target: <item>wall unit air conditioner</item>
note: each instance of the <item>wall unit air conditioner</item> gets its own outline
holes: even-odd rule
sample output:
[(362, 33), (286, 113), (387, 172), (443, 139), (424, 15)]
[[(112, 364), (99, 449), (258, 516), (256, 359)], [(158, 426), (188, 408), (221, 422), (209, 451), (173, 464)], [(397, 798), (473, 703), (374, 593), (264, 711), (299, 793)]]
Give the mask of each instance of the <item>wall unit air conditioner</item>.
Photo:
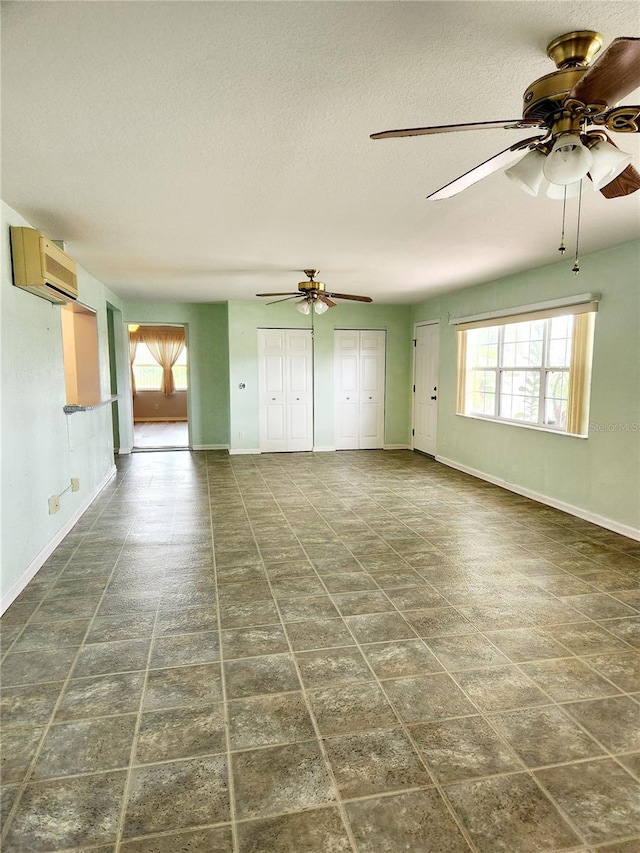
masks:
[(13, 269), (13, 281), (14, 285), (33, 293), (54, 303), (61, 304), (77, 299), (78, 293), (76, 263), (62, 250), (37, 230), (30, 228), (10, 227)]

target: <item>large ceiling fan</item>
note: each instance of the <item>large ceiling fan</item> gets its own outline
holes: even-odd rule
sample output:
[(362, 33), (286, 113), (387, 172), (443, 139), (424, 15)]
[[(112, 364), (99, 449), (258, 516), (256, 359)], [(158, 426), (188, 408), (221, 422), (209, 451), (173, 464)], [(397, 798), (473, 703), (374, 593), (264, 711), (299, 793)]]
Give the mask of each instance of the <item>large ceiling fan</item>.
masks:
[(629, 133), (640, 131), (640, 106), (617, 106), (618, 102), (640, 85), (640, 38), (616, 38), (595, 64), (589, 64), (602, 45), (602, 35), (593, 31), (576, 31), (557, 37), (547, 46), (547, 55), (554, 61), (557, 70), (536, 80), (527, 87), (524, 96), (523, 115), (521, 119), (393, 130), (372, 134), (371, 139), (437, 134), (458, 131), (504, 128), (509, 129), (541, 128), (545, 132), (519, 141), (427, 196), (431, 201), (451, 197), (493, 173), (509, 167), (506, 174), (531, 195), (546, 194), (555, 199), (580, 194), (590, 182), (607, 198), (621, 197), (640, 189), (640, 174), (630, 163), (632, 157), (619, 150), (606, 131)]
[(330, 308), (337, 306), (335, 299), (349, 300), (369, 303), (373, 302), (372, 297), (338, 293), (326, 290), (326, 285), (322, 282), (316, 281), (315, 277), (320, 273), (318, 269), (304, 269), (304, 273), (309, 280), (298, 283), (298, 291), (293, 293), (265, 293), (255, 294), (259, 297), (285, 297), (266, 304), (273, 304), (294, 299), (299, 299), (295, 306), (302, 314), (309, 314), (312, 306), (316, 314), (321, 314)]

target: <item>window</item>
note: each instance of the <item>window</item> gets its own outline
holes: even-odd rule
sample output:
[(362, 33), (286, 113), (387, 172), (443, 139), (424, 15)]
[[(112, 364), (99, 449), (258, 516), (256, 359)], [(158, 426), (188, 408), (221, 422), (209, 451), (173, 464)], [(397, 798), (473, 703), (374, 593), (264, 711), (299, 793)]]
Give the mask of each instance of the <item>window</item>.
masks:
[[(164, 368), (154, 359), (145, 343), (138, 342), (135, 357), (133, 364), (133, 372), (135, 379), (135, 386), (137, 391), (160, 391)], [(185, 346), (174, 364), (172, 370), (176, 391), (187, 390), (188, 385), (187, 378), (187, 352)]]
[(486, 321), (462, 324), (459, 332), (458, 413), (467, 415), (581, 435), (587, 432), (591, 352), (593, 335), (594, 305), (580, 306), (506, 318), (501, 325), (492, 325)]
[(129, 324), (129, 354), (132, 392), (143, 391), (155, 391), (169, 397), (176, 391), (186, 390), (188, 382), (187, 375), (187, 356), (184, 326), (143, 326), (136, 324)]

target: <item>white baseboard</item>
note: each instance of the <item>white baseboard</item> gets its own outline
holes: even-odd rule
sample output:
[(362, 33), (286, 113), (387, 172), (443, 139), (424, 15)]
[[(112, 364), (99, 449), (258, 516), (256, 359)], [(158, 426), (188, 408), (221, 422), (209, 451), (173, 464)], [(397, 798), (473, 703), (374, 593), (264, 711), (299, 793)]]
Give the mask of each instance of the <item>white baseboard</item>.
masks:
[(4, 595), (0, 599), (0, 616), (6, 610), (24, 589), (30, 581), (37, 573), (44, 563), (71, 530), (89, 506), (115, 475), (116, 469), (115, 464), (94, 491), (62, 526), (53, 537), (29, 564), (25, 570)]
[(262, 451), (258, 448), (251, 449), (229, 449), (229, 455), (260, 455)]
[(314, 451), (312, 452), (335, 452), (336, 450), (335, 446), (313, 446), (312, 450)]
[(229, 444), (203, 444), (201, 445), (192, 445), (191, 448), (193, 450), (229, 450)]
[(508, 482), (502, 479), (441, 456), (435, 456), (436, 461), (500, 487), (572, 515), (632, 539), (640, 541), (640, 529), (635, 528), (617, 521), (532, 490), (514, 483)]
[(383, 450), (406, 450), (411, 449), (408, 444), (383, 444)]
[(119, 448), (117, 452), (119, 456), (120, 455), (130, 455), (132, 452), (133, 448), (134, 447), (130, 446), (129, 447)]

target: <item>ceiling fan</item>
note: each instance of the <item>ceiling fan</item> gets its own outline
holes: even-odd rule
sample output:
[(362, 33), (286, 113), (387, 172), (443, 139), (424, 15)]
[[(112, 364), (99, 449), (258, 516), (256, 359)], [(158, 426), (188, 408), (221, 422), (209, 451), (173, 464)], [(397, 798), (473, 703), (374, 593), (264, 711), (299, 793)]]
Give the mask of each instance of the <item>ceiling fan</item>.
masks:
[(458, 131), (504, 128), (513, 129), (541, 128), (544, 133), (518, 141), (428, 196), (431, 201), (451, 197), (493, 173), (506, 168), (508, 176), (530, 195), (546, 194), (560, 199), (579, 194), (588, 184), (586, 177), (607, 198), (622, 197), (640, 189), (640, 174), (630, 163), (632, 157), (619, 150), (606, 131), (631, 133), (640, 131), (640, 106), (616, 106), (620, 100), (640, 86), (640, 38), (616, 38), (595, 64), (590, 62), (602, 46), (602, 35), (593, 31), (578, 31), (559, 36), (548, 45), (547, 54), (556, 65), (556, 70), (532, 82), (524, 93), (523, 117), (519, 119), (392, 130), (372, 134), (371, 139), (437, 134)]
[(338, 293), (327, 290), (325, 283), (314, 280), (319, 273), (318, 269), (306, 269), (302, 270), (309, 280), (298, 283), (298, 291), (294, 293), (265, 293), (255, 294), (259, 297), (285, 297), (268, 303), (268, 305), (290, 300), (297, 298), (296, 307), (302, 314), (309, 314), (312, 306), (316, 314), (321, 314), (330, 308), (334, 307), (338, 304), (334, 300), (339, 299), (371, 303), (372, 297)]

